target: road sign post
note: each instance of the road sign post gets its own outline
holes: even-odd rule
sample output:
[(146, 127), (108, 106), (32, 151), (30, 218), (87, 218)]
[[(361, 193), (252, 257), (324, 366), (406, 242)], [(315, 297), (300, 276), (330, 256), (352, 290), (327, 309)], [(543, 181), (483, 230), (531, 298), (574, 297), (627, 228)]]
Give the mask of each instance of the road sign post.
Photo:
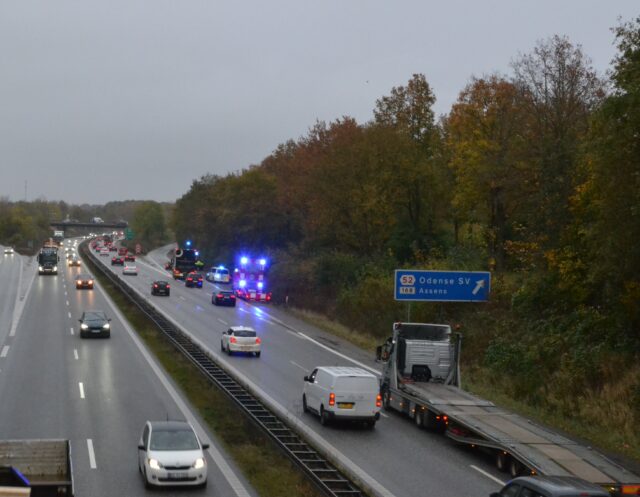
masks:
[(141, 244), (137, 243), (135, 246), (135, 251), (136, 255), (142, 254), (141, 253), (142, 249)]
[(446, 302), (487, 302), (489, 297), (491, 276), (489, 272), (447, 271), (415, 270), (409, 270), (397, 269), (395, 273), (395, 300), (408, 302), (419, 301)]

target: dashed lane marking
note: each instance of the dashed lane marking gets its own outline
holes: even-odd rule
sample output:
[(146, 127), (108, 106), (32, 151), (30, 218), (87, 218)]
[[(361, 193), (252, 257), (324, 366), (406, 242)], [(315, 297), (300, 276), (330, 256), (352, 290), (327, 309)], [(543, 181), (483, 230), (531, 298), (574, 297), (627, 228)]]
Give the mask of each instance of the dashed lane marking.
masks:
[(0, 358), (3, 358), (7, 356), (10, 346), (6, 345), (5, 345), (0, 353)]
[(220, 318), (218, 318), (218, 321), (224, 325), (228, 325), (228, 323), (222, 319)]
[(87, 439), (87, 443), (89, 458), (90, 468), (92, 469), (96, 469), (97, 467), (92, 439)]
[(504, 482), (478, 467), (474, 465), (470, 465), (470, 467), (483, 475), (497, 483), (501, 486), (505, 486), (505, 482)]
[(297, 363), (293, 361), (290, 361), (291, 364), (301, 369), (306, 372), (307, 370), (307, 368), (305, 368)]
[(74, 356), (75, 360), (78, 360), (79, 358), (77, 349), (74, 349)]
[(73, 335), (74, 335), (74, 329), (72, 328), (70, 328), (70, 334)]
[(80, 395), (81, 399), (85, 399), (85, 396), (84, 387), (82, 382), (79, 382), (79, 387)]
[(69, 319), (73, 318), (72, 317), (71, 313), (69, 311), (68, 314)]

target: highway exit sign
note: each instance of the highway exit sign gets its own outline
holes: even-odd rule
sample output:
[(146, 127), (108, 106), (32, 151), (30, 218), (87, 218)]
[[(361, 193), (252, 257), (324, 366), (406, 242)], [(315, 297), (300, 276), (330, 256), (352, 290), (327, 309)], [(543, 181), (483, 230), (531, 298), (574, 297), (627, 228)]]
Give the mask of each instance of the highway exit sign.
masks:
[(417, 270), (407, 270), (397, 269), (395, 273), (395, 300), (402, 301), (428, 301), (451, 302), (486, 302), (489, 298), (491, 277), (489, 272), (445, 271)]

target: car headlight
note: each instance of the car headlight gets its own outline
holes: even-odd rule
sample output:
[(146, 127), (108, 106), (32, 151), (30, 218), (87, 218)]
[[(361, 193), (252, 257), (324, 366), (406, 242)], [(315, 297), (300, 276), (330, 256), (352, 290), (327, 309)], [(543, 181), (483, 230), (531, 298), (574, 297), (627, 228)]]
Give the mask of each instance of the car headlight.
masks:
[(103, 325), (103, 329), (110, 329), (110, 327), (109, 323), (107, 323)]
[(39, 266), (39, 271), (43, 271), (43, 266)]
[(57, 266), (54, 266), (53, 269), (53, 271), (57, 271), (58, 270)]
[(88, 325), (84, 323), (81, 324), (81, 329), (84, 330), (85, 330), (89, 329)]
[(195, 469), (200, 469), (204, 467), (205, 463), (204, 458), (197, 458), (193, 465), (194, 470)]
[(152, 469), (157, 470), (162, 468), (162, 466), (160, 462), (156, 459), (150, 458), (148, 460), (149, 467)]

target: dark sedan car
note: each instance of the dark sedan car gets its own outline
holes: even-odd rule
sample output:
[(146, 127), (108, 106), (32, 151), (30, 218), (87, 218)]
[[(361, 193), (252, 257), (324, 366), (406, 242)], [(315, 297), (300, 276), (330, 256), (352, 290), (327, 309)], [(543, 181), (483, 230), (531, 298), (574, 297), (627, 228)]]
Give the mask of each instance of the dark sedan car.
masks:
[(94, 285), (94, 281), (92, 276), (87, 274), (79, 274), (75, 279), (76, 289), (93, 289)]
[(221, 305), (236, 306), (236, 296), (233, 292), (229, 291), (220, 291), (213, 294), (212, 297), (212, 304), (217, 305)]
[(118, 256), (114, 256), (111, 261), (111, 265), (124, 265), (124, 257)]
[(151, 295), (163, 295), (170, 296), (170, 286), (169, 282), (160, 280), (153, 282), (151, 289)]
[(101, 336), (110, 337), (110, 323), (111, 319), (107, 318), (106, 314), (102, 311), (84, 311), (79, 321), (80, 323), (80, 338), (86, 338), (90, 336)]
[(186, 274), (185, 281), (185, 286), (188, 287), (193, 287), (202, 288), (203, 286), (203, 276), (199, 273), (193, 272)]
[(136, 259), (135, 255), (131, 253), (127, 253), (124, 257), (124, 260), (127, 261), (135, 261)]

